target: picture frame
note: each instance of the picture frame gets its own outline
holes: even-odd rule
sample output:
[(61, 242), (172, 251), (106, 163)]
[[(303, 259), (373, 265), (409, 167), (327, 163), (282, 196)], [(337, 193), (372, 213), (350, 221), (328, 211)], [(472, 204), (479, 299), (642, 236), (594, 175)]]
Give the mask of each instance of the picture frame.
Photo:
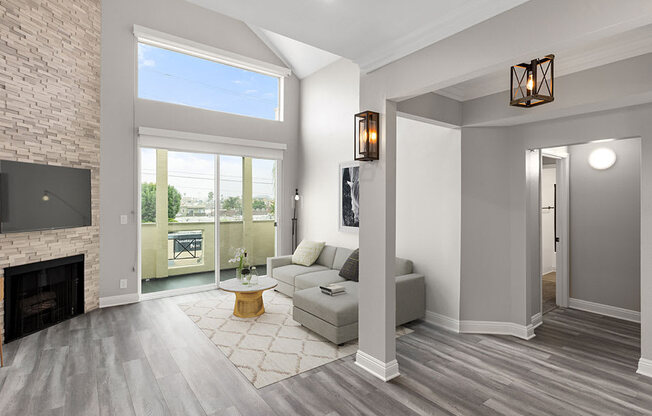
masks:
[(339, 164), (338, 187), (339, 196), (338, 201), (338, 227), (339, 231), (358, 233), (359, 229), (359, 185), (360, 163), (355, 161), (345, 162)]

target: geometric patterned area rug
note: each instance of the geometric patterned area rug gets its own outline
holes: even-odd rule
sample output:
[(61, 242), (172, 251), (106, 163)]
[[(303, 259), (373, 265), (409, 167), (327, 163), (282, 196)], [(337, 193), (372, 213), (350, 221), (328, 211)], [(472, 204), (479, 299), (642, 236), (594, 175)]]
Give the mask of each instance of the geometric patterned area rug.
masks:
[[(182, 303), (178, 305), (256, 388), (260, 388), (355, 353), (358, 348), (357, 339), (338, 346), (304, 327), (292, 319), (292, 299), (276, 291), (271, 290), (263, 292), (265, 313), (255, 318), (240, 318), (232, 315), (236, 295), (230, 293), (214, 298), (201, 300), (190, 303)], [(397, 337), (413, 332), (410, 328), (398, 327)]]

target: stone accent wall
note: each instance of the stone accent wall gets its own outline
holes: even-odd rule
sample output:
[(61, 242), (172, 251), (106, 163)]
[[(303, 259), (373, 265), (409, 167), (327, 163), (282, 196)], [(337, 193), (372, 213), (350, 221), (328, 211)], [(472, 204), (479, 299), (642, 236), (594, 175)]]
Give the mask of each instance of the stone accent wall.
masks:
[[(6, 267), (80, 254), (85, 254), (85, 306), (87, 312), (99, 306), (99, 209), (100, 125), (100, 41), (101, 9), (100, 0), (1, 0), (0, 5), (0, 159), (92, 169), (92, 227), (36, 232), (0, 234), (0, 276)], [(0, 305), (0, 328), (4, 329), (4, 308)]]

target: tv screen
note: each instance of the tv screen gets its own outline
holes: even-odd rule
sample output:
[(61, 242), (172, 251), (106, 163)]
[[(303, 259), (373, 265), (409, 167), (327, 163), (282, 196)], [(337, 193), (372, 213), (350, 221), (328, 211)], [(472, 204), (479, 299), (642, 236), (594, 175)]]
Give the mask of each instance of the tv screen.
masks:
[(89, 169), (82, 169), (0, 160), (0, 233), (5, 233), (91, 226), (91, 173)]

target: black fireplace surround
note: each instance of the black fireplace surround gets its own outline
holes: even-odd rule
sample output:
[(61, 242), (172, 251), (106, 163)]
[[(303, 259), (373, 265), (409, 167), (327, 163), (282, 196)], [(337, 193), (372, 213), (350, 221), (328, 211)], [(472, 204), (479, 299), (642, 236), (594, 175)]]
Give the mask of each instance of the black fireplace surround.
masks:
[(74, 256), (24, 265), (4, 269), (5, 285), (4, 314), (5, 343), (48, 327), (77, 315), (84, 313), (84, 254)]

